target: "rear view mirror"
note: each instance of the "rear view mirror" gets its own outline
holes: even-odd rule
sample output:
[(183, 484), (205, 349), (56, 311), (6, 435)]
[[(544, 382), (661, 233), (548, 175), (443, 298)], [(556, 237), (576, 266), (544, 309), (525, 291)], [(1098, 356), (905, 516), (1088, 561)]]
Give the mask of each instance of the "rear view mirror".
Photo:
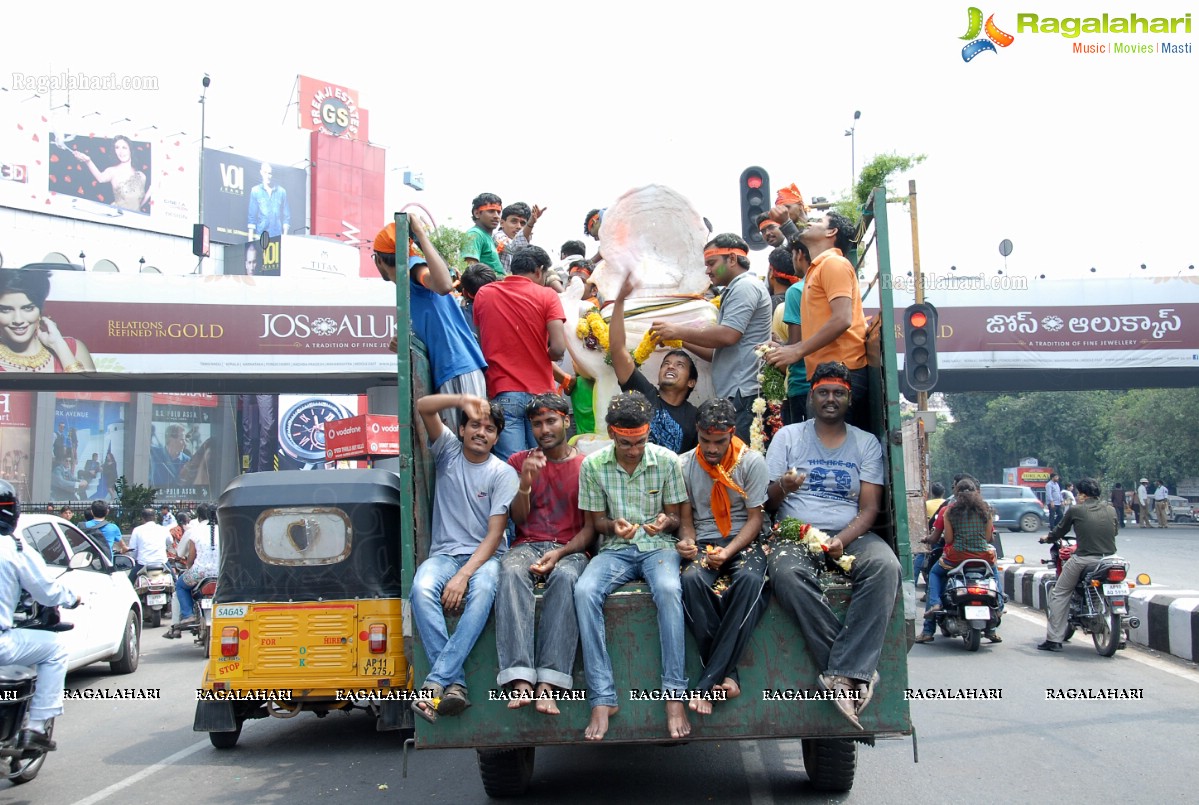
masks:
[(134, 563), (132, 558), (123, 554), (118, 554), (113, 557), (113, 567), (114, 571), (118, 570), (127, 572), (133, 569)]

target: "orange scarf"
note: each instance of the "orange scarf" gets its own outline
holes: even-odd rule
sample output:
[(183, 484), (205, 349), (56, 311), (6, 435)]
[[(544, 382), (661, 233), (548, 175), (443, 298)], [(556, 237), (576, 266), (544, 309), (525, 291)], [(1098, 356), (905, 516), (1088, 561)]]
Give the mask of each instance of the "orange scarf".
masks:
[(744, 497), (746, 492), (731, 479), (731, 471), (735, 468), (747, 446), (744, 442), (734, 435), (729, 449), (720, 464), (714, 466), (708, 463), (701, 450), (696, 449), (696, 455), (700, 468), (704, 470), (713, 481), (710, 505), (717, 527), (721, 534), (727, 538), (731, 531), (731, 504), (727, 490), (732, 489)]

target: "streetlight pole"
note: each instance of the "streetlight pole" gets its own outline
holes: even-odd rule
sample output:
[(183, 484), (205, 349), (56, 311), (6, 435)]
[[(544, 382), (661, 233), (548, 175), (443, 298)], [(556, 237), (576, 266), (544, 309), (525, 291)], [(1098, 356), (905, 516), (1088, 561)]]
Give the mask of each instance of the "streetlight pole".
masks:
[(193, 273), (202, 273), (202, 267), (206, 249), (197, 245), (197, 237), (202, 242), (207, 240), (204, 231), (204, 180), (206, 133), (206, 92), (211, 82), (210, 77), (206, 72), (202, 79), (202, 93), (198, 102), (201, 106), (201, 130), (199, 162), (198, 191), (198, 223), (193, 232), (193, 250), (198, 257), (198, 263)]
[(856, 122), (860, 119), (861, 115), (860, 110), (855, 110), (853, 118), (853, 122), (850, 129), (844, 131), (844, 135), (851, 137), (851, 175), (850, 190), (851, 196), (856, 180), (856, 139), (855, 135), (856, 129)]

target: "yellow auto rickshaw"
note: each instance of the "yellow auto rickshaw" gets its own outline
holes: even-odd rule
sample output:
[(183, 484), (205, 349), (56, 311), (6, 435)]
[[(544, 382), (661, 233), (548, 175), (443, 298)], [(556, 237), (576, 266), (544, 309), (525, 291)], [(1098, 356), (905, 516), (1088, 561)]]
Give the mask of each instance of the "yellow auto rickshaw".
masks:
[(194, 730), (207, 732), (215, 748), (234, 747), (246, 719), (294, 716), (305, 710), (322, 716), (333, 710), (365, 709), (376, 718), (379, 731), (411, 728), (411, 675), (403, 644), (401, 592), (401, 489), (397, 475), (382, 469), (322, 471), (288, 471), (242, 475), (229, 486), (219, 500), (221, 554), (219, 578), (213, 609), (209, 657), (198, 692)]

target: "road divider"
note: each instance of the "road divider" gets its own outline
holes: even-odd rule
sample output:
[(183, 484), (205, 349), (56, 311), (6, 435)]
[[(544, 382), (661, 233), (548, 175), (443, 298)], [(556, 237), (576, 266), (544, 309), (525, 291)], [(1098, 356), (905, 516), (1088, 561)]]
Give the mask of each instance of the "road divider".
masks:
[[(1134, 643), (1193, 662), (1199, 661), (1199, 590), (1167, 588), (1155, 585), (1139, 585), (1131, 591), (1128, 600), (1129, 616), (1140, 618), (1140, 626), (1130, 630), (1130, 638)], [(1049, 594), (1056, 580), (1055, 571), (1038, 565), (1022, 565), (1000, 560), (999, 565), (1002, 575), (1005, 595), (1008, 600), (1047, 612)]]

